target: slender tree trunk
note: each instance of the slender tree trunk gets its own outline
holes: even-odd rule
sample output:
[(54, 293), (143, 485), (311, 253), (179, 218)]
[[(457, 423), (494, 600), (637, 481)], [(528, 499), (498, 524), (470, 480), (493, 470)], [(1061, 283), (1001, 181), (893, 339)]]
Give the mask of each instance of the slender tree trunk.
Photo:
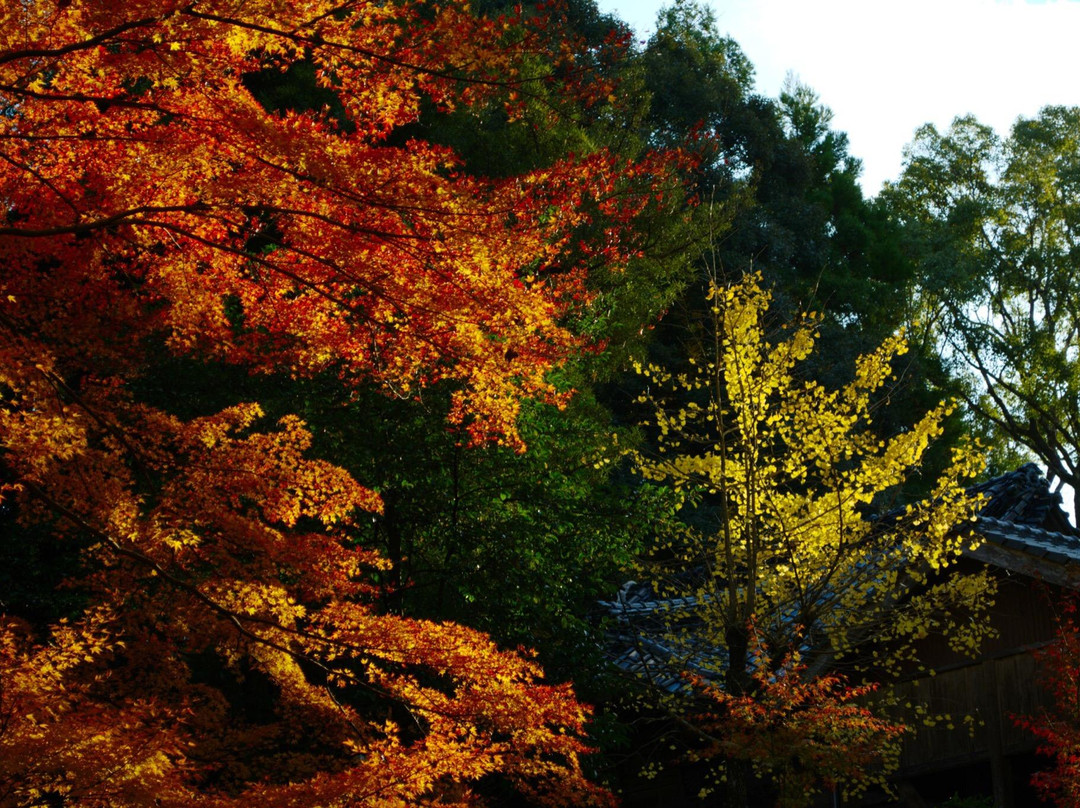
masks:
[[(749, 634), (745, 625), (733, 625), (726, 628), (726, 638), (729, 655), (729, 663), (725, 678), (725, 685), (728, 693), (734, 696), (744, 695), (749, 691), (752, 678), (746, 667), (749, 647)], [(750, 787), (752, 780), (752, 768), (749, 761), (743, 760), (727, 759), (725, 763), (726, 778), (722, 805), (726, 808), (749, 808)]]

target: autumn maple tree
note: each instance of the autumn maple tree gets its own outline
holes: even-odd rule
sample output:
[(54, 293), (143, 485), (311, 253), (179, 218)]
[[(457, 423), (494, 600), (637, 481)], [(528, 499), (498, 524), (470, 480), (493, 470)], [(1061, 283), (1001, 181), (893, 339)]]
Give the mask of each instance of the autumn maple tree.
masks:
[[(134, 0), (122, 2), (6, 2), (0, 12), (0, 258), (0, 478), (3, 542), (40, 542), (77, 563), (62, 583), (73, 596), (44, 616), (4, 612), (0, 635), (0, 805), (473, 805), (497, 777), (541, 803), (602, 804), (609, 797), (584, 780), (578, 762), (585, 711), (567, 686), (546, 685), (537, 666), (467, 628), (388, 615), (374, 606), (372, 577), (386, 562), (354, 540), (357, 520), (384, 507), (379, 494), (312, 450), (316, 435), (294, 414), (268, 418), (259, 403), (244, 399), (194, 417), (141, 395), (140, 380), (167, 355), (180, 355), (273, 377), (275, 385), (317, 376), (343, 386), (371, 383), (406, 399), (437, 380), (454, 386), (448, 417), (465, 442), (493, 441), (523, 449), (515, 424), (523, 396), (559, 404), (566, 398), (547, 374), (584, 341), (565, 326), (566, 312), (587, 297), (582, 268), (591, 260), (619, 265), (633, 252), (625, 226), (656, 195), (667, 157), (631, 162), (598, 150), (493, 181), (469, 175), (450, 149), (397, 136), (423, 110), (505, 102), (508, 116), (545, 74), (523, 57), (533, 40), (529, 21), (475, 17), (464, 3)], [(252, 79), (299, 65), (308, 67), (334, 108), (269, 113), (249, 92)], [(586, 103), (602, 89), (582, 80), (570, 89)]]
[(1057, 623), (1057, 639), (1038, 651), (1039, 681), (1049, 698), (1049, 703), (1035, 714), (1012, 716), (1018, 726), (1031, 732), (1039, 740), (1038, 752), (1050, 758), (1047, 766), (1032, 776), (1031, 783), (1043, 801), (1064, 808), (1075, 805), (1080, 797), (1080, 661), (1080, 626), (1077, 602), (1073, 599), (1066, 599), (1061, 603)]
[(808, 677), (806, 665), (792, 652), (779, 661), (769, 658), (756, 634), (751, 643), (752, 684), (749, 692), (737, 695), (699, 678), (694, 681), (695, 689), (709, 709), (693, 715), (694, 725), (706, 743), (690, 755), (695, 760), (720, 758), (750, 762), (758, 776), (775, 784), (778, 808), (800, 808), (822, 788), (835, 789), (839, 784), (866, 780), (868, 773), (895, 766), (905, 726), (875, 714), (865, 702), (876, 685), (851, 686), (837, 673)]

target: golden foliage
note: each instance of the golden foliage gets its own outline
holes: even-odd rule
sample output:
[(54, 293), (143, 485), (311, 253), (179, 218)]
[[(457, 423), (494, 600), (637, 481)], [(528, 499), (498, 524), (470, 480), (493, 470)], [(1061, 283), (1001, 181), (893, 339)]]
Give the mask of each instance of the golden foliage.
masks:
[[(884, 437), (875, 432), (874, 416), (894, 378), (891, 363), (907, 349), (899, 335), (857, 361), (851, 381), (835, 391), (800, 375), (800, 365), (815, 349), (815, 319), (806, 316), (775, 337), (765, 331), (769, 299), (758, 277), (710, 288), (711, 343), (689, 373), (675, 374), (653, 365), (637, 368), (649, 383), (641, 402), (652, 406), (657, 452), (634, 452), (636, 468), (645, 479), (670, 488), (678, 500), (675, 515), (659, 527), (661, 539), (640, 572), (665, 596), (694, 596), (695, 620), (679, 609), (669, 614), (667, 643), (736, 699), (750, 692), (751, 625), (768, 657), (779, 659), (790, 653), (803, 653), (807, 675), (820, 675), (836, 664), (873, 664), (876, 676), (899, 663), (912, 642), (932, 631), (945, 632), (959, 649), (974, 650), (985, 631), (982, 620), (951, 621), (951, 607), (960, 606), (967, 617), (987, 608), (994, 589), (989, 577), (953, 575), (943, 582), (936, 576), (974, 542), (970, 528), (978, 502), (964, 494), (963, 482), (982, 468), (976, 446), (961, 446), (925, 501), (897, 502), (900, 486), (918, 470), (929, 446), (940, 434), (951, 405), (943, 402), (906, 430)], [(704, 655), (702, 646), (724, 650)]]
[[(138, 383), (164, 350), (239, 365), (254, 374), (339, 378), (344, 385), (373, 381), (403, 397), (440, 378), (457, 384), (452, 417), (473, 437), (522, 448), (514, 423), (522, 396), (562, 401), (546, 374), (581, 343), (561, 319), (583, 290), (583, 270), (565, 248), (597, 208), (611, 227), (593, 253), (616, 265), (628, 259), (620, 228), (657, 193), (652, 181), (667, 175), (663, 157), (633, 165), (607, 153), (582, 154), (529, 173), (490, 181), (468, 175), (450, 150), (418, 141), (391, 144), (387, 135), (416, 120), (425, 96), (443, 109), (490, 100), (528, 83), (518, 71), (531, 29), (522, 19), (481, 19), (464, 3), (177, 0), (16, 2), (0, 7), (0, 264), (0, 498), (15, 507), (26, 535), (81, 548), (84, 568), (68, 582), (91, 605), (65, 622), (32, 626), (7, 618), (0, 633), (0, 804), (232, 806), (477, 804), (470, 784), (499, 772), (542, 803), (603, 804), (610, 798), (584, 780), (578, 762), (585, 711), (568, 688), (544, 685), (540, 670), (468, 629), (386, 616), (373, 605), (371, 575), (385, 564), (349, 537), (356, 514), (381, 510), (381, 498), (342, 469), (312, 456), (310, 428), (291, 415), (270, 424), (254, 402), (185, 420), (139, 400)], [(317, 81), (345, 110), (268, 113), (247, 90), (245, 75), (313, 63)]]

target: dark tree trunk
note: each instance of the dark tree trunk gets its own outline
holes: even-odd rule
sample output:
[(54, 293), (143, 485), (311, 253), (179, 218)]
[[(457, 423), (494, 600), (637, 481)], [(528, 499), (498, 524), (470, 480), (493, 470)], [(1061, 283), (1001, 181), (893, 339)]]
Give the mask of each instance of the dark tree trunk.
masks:
[[(749, 648), (749, 633), (746, 626), (731, 626), (726, 629), (726, 638), (729, 657), (729, 663), (725, 678), (726, 691), (733, 696), (739, 696), (748, 693), (753, 679), (746, 666)], [(750, 761), (729, 759), (725, 763), (726, 781), (723, 791), (724, 799), (722, 805), (726, 808), (749, 808), (750, 788), (753, 776)]]

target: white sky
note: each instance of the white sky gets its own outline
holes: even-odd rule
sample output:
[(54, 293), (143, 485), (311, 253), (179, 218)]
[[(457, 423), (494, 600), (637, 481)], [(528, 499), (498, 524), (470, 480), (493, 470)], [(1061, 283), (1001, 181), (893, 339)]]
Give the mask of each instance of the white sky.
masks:
[[(876, 194), (884, 180), (895, 179), (901, 167), (902, 150), (919, 126), (930, 121), (943, 130), (958, 115), (972, 113), (1004, 135), (1018, 116), (1032, 116), (1045, 104), (1080, 105), (1080, 0), (707, 0), (715, 11), (720, 32), (734, 38), (755, 66), (758, 92), (775, 98), (788, 70), (813, 89), (834, 113), (833, 128), (849, 133), (851, 154), (863, 161), (862, 187), (868, 196)], [(599, 0), (599, 6), (633, 25), (643, 40), (655, 29), (656, 12), (666, 0)]]

